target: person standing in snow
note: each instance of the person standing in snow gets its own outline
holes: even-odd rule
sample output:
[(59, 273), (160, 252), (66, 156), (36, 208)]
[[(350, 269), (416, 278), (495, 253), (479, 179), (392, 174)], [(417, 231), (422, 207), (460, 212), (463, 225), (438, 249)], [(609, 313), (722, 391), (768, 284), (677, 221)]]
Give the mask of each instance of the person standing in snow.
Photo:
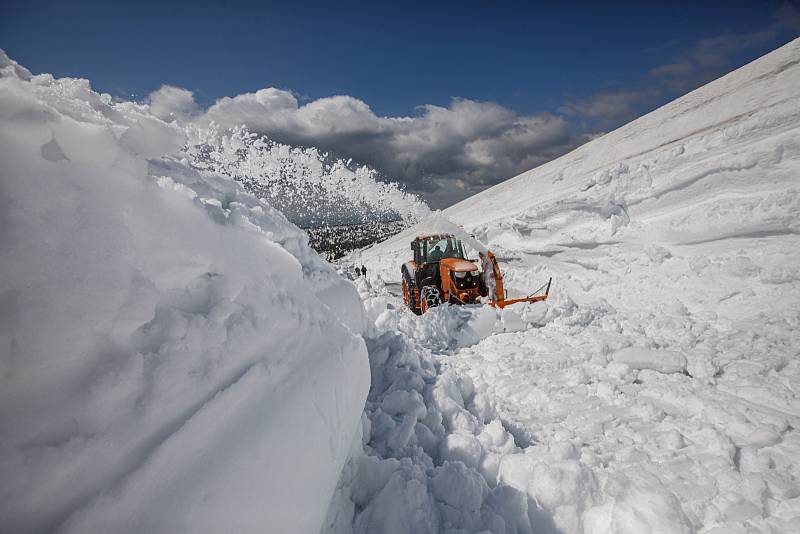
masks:
[(361, 271), (359, 267), (357, 265), (355, 268), (357, 278), (361, 276)]
[(366, 278), (367, 272), (367, 270), (365, 266), (363, 264), (361, 267), (361, 271), (362, 275)]

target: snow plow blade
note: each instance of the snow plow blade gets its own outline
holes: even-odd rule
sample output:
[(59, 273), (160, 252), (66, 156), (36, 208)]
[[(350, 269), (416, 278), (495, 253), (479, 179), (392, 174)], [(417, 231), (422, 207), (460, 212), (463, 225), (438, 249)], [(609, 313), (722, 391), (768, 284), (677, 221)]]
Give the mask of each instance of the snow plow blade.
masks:
[[(511, 299), (501, 299), (490, 302), (490, 305), (501, 309), (507, 306), (519, 303), (533, 303), (543, 301), (548, 298), (550, 286), (552, 281), (552, 276), (546, 284), (542, 286), (531, 294), (526, 297)], [(543, 290), (543, 293), (539, 293)]]

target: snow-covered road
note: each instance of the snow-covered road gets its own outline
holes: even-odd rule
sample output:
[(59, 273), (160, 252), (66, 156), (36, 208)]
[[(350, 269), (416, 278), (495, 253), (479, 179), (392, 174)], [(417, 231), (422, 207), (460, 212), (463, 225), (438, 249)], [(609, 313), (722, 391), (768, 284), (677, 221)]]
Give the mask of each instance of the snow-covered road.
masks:
[[(794, 395), (800, 385), (796, 343), (797, 321), (755, 318), (719, 328), (719, 320), (690, 312), (676, 301), (646, 304), (636, 312), (614, 309), (611, 305), (579, 306), (567, 296), (569, 286), (558, 287), (549, 306), (539, 304), (499, 316), (485, 308), (439, 308), (420, 318), (403, 307), (402, 299), (376, 279), (372, 286), (359, 282), (376, 331), (369, 345), (374, 384), (367, 407), (365, 449), (371, 456), (359, 457), (360, 473), (351, 474), (352, 491), (361, 494), (354, 504), (368, 510), (357, 516), (356, 532), (492, 531), (497, 532), (682, 532), (795, 531), (800, 513), (797, 461), (800, 456), (800, 404)], [(600, 261), (607, 252), (600, 248), (568, 254), (565, 266), (578, 256), (582, 262)], [(445, 472), (451, 477), (446, 491), (434, 484)], [(540, 256), (524, 255), (518, 262), (542, 264)], [(472, 488), (472, 493), (460, 497), (458, 488)]]
[[(554, 277), (549, 302), (499, 312), (487, 308), (445, 306), (416, 318), (392, 290), (416, 228), (363, 252), (354, 259), (369, 266), (373, 287), (358, 282), (377, 335), (389, 336), (422, 371), (419, 381), (402, 378), (408, 365), (396, 362), (386, 367), (384, 340), (371, 342), (373, 384), (366, 412), (365, 455), (354, 487), (362, 488), (354, 512), (356, 532), (490, 531), (495, 532), (798, 532), (800, 526), (800, 206), (800, 40), (771, 54), (553, 162), (503, 183), (444, 212), (502, 257), (507, 286), (519, 295)], [(392, 489), (373, 477), (378, 468), (364, 469), (365, 461), (406, 477)], [(387, 458), (409, 458), (408, 467), (387, 465)], [(429, 522), (387, 521), (388, 516), (424, 518)], [(459, 499), (441, 489), (444, 476)], [(409, 496), (410, 479), (416, 480), (414, 499)], [(457, 488), (479, 488), (465, 496)]]

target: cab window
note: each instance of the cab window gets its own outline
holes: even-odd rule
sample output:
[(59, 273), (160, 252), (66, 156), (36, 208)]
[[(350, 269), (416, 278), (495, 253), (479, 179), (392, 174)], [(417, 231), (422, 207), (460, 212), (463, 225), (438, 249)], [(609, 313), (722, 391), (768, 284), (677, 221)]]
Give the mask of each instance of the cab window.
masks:
[(431, 239), (426, 242), (427, 258), (427, 262), (437, 262), (444, 258), (455, 258), (464, 259), (464, 253), (462, 244), (459, 240), (452, 238), (445, 238), (443, 239)]

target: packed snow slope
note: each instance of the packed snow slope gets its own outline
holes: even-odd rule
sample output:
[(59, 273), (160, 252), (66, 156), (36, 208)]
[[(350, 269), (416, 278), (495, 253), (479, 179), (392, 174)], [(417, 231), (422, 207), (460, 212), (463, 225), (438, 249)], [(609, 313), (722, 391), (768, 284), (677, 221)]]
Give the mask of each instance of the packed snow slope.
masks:
[(191, 168), (181, 150), (187, 140), (183, 129), (153, 116), (147, 105), (118, 101), (92, 91), (87, 81), (32, 74), (0, 52), (0, 431), (0, 529), (4, 532), (318, 532), (360, 420), (369, 384), (362, 306), (357, 293), (307, 246), (307, 237), (267, 203), (250, 195), (232, 178)]
[(372, 283), (361, 290), (377, 333), (398, 338), (390, 350), (379, 342), (369, 345), (373, 384), (367, 404), (363, 451), (354, 453), (329, 514), (330, 532), (411, 532), (404, 525), (416, 520), (416, 532), (453, 531), (604, 533), (621, 532), (800, 532), (800, 242), (800, 39), (560, 158), (459, 203), (443, 213), (497, 253), (512, 295), (523, 294), (553, 276), (551, 295), (547, 303), (509, 308), (501, 314), (490, 308), (444, 306), (418, 318), (405, 309), (396, 289), (412, 236), (429, 229), (425, 222), (352, 258), (368, 267)]

